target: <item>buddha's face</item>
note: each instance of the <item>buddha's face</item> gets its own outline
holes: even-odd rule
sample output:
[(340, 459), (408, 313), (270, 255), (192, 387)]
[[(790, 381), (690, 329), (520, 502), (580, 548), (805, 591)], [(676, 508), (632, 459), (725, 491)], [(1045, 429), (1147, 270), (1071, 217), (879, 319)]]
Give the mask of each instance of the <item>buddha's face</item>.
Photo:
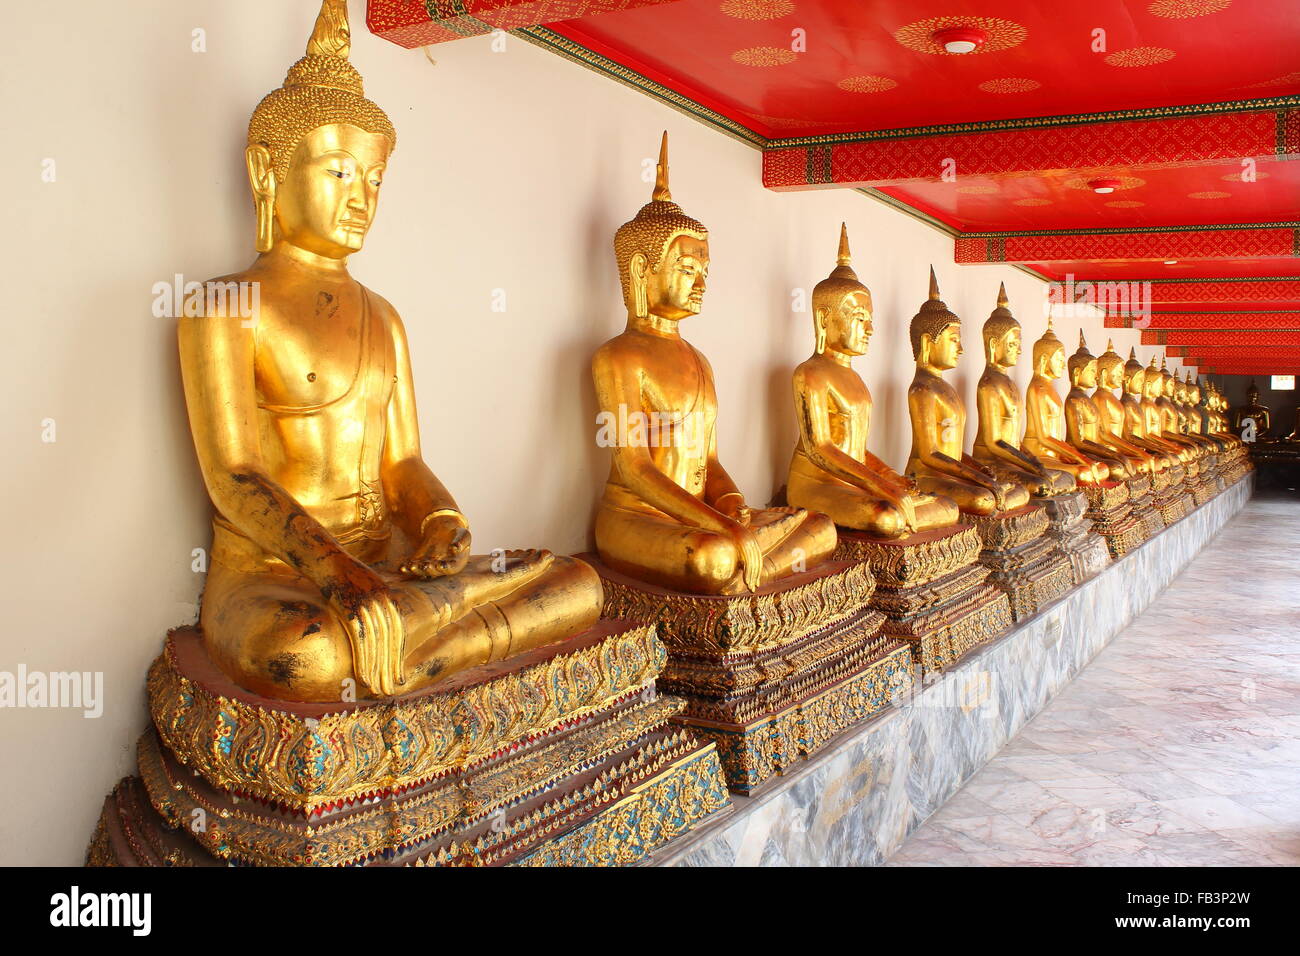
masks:
[(315, 128), (299, 143), (291, 160), (285, 181), (276, 185), (275, 213), (282, 240), (295, 246), (329, 258), (343, 258), (361, 249), (375, 215), (380, 187), (391, 148), (389, 139), (381, 134), (367, 132), (349, 124), (334, 124)]
[(1086, 388), (1091, 388), (1096, 386), (1097, 382), (1097, 371), (1098, 365), (1096, 360), (1092, 359), (1082, 366), (1077, 368), (1076, 375), (1076, 383), (1079, 387)]
[(1066, 361), (1065, 354), (1063, 346), (1059, 345), (1044, 358), (1044, 373), (1048, 378), (1055, 379), (1060, 377), (1065, 369)]
[(1115, 360), (1103, 365), (1099, 360), (1097, 377), (1099, 386), (1106, 389), (1112, 389), (1121, 384), (1122, 378), (1121, 366)]
[(928, 358), (930, 364), (936, 368), (943, 370), (955, 368), (963, 351), (960, 338), (960, 325), (955, 322), (945, 327), (936, 338), (932, 339), (927, 334), (923, 336), (923, 340), (929, 340)]
[(873, 332), (871, 295), (863, 289), (843, 296), (837, 307), (826, 311), (822, 319), (825, 325), (828, 347), (835, 351), (858, 357), (866, 353), (869, 340)]
[(1016, 365), (1020, 358), (1022, 346), (1022, 338), (1020, 329), (1014, 327), (994, 341), (993, 354), (994, 363), (1001, 367), (1008, 368)]
[(1144, 376), (1142, 370), (1137, 370), (1132, 372), (1124, 371), (1123, 385), (1125, 392), (1132, 395), (1142, 395), (1144, 387)]
[(672, 240), (657, 269), (648, 272), (645, 277), (648, 309), (651, 314), (676, 321), (701, 312), (709, 265), (709, 251), (707, 241), (684, 235)]
[(1153, 373), (1149, 371), (1143, 373), (1143, 383), (1142, 387), (1144, 397), (1150, 400), (1158, 398), (1162, 393), (1162, 380), (1158, 373)]

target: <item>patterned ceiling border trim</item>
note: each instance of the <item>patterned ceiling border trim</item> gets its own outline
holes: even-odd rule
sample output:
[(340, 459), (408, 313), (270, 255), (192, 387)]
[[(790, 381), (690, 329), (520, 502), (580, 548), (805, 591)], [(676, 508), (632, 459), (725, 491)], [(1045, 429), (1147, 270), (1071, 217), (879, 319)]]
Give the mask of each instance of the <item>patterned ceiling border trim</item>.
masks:
[(579, 44), (544, 26), (517, 28), (509, 33), (652, 97), (674, 109), (731, 137), (761, 150), (768, 141), (765, 137), (723, 114), (705, 107), (686, 96)]
[[(1127, 227), (1109, 227), (1073, 229), (971, 232), (959, 233), (965, 239), (999, 239), (1040, 236), (1117, 235), (1247, 230), (1270, 229), (1300, 229), (1300, 220), (1257, 223), (1203, 224), (1175, 226)], [(1203, 279), (1196, 281), (1211, 281)]]
[[(780, 149), (840, 145), (867, 141), (1038, 129), (1120, 122), (1150, 120), (1244, 112), (1260, 112), (1300, 107), (1300, 94), (1275, 97), (1204, 104), (1124, 110), (1093, 113), (1021, 118), (928, 126), (899, 128), (797, 137), (768, 139), (765, 149)], [(1279, 114), (1276, 147), (1280, 156), (1285, 153), (1287, 136), (1283, 114)]]
[[(1226, 282), (1273, 282), (1300, 281), (1300, 276), (1230, 277), (1208, 277), (1199, 277), (1163, 278), (1158, 279), (1140, 280), (1149, 282), (1153, 285), (1167, 285), (1196, 284)], [(1076, 284), (1083, 281), (1098, 282), (1119, 280), (1076, 276), (1075, 280)]]

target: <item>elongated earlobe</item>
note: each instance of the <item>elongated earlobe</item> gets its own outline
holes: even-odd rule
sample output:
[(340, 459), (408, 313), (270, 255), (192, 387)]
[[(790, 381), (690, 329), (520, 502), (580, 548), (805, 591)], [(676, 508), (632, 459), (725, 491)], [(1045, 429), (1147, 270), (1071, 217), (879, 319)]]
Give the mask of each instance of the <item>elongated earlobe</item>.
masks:
[(825, 324), (825, 314), (824, 310), (818, 310), (814, 312), (815, 335), (815, 353), (820, 355), (824, 353), (827, 342), (827, 334)]
[(633, 312), (636, 317), (643, 319), (648, 317), (647, 272), (648, 262), (645, 256), (639, 253), (632, 257), (629, 267), (629, 281), (631, 285), (633, 303)]
[(250, 185), (254, 198), (257, 223), (256, 242), (257, 251), (263, 253), (268, 251), (272, 248), (274, 237), (274, 204), (276, 183), (271, 156), (268, 150), (262, 146), (249, 146), (246, 151), (246, 164)]

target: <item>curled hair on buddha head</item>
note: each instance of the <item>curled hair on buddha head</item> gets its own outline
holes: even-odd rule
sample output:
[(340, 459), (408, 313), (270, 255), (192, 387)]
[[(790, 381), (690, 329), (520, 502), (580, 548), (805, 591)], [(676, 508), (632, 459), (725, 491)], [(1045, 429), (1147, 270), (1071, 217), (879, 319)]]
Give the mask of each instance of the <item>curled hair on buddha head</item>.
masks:
[(1036, 372), (1044, 359), (1048, 358), (1058, 350), (1064, 353), (1064, 346), (1053, 330), (1052, 320), (1049, 314), (1045, 333), (1033, 344), (1033, 364)]
[(952, 313), (941, 299), (936, 276), (932, 265), (930, 271), (930, 288), (928, 297), (910, 323), (909, 333), (914, 359), (919, 359), (921, 355), (922, 337), (928, 335), (933, 342), (951, 325), (960, 325), (960, 319)]
[(1108, 375), (1116, 368), (1122, 368), (1123, 364), (1122, 358), (1114, 349), (1113, 340), (1108, 339), (1106, 351), (1101, 354), (1098, 358), (1098, 366), (1099, 374)]
[(349, 61), (350, 39), (346, 0), (323, 0), (305, 55), (290, 68), (282, 86), (266, 95), (253, 112), (248, 129), (248, 146), (262, 146), (269, 151), (276, 180), (284, 183), (291, 159), (299, 143), (313, 130), (326, 125), (350, 124), (368, 132), (387, 136), (395, 149), (396, 133), (390, 119), (382, 109), (364, 96), (362, 77)]
[(614, 249), (625, 305), (641, 314), (642, 303), (633, 303), (634, 292), (630, 268), (633, 257), (638, 253), (645, 255), (649, 271), (657, 271), (669, 247), (674, 240), (683, 235), (703, 241), (708, 239), (708, 230), (703, 224), (685, 214), (680, 206), (672, 200), (669, 184), (668, 135), (666, 131), (662, 135), (660, 156), (656, 169), (656, 181), (651, 201), (642, 207), (633, 219), (622, 225), (615, 234)]
[(1088, 364), (1096, 361), (1095, 357), (1091, 354), (1087, 347), (1084, 333), (1081, 328), (1079, 336), (1079, 348), (1068, 358), (1068, 371), (1072, 378), (1076, 372), (1081, 371), (1086, 368)]
[(812, 294), (812, 308), (815, 332), (817, 336), (817, 352), (823, 352), (825, 344), (825, 330), (817, 315), (824, 310), (828, 312), (837, 308), (847, 295), (859, 292), (866, 294), (869, 309), (871, 298), (870, 291), (858, 278), (851, 266), (851, 255), (846, 224), (842, 222), (837, 258), (837, 265), (828, 276), (814, 286)]
[(1013, 330), (1018, 330), (1022, 327), (1010, 311), (1004, 283), (1001, 282), (995, 308), (982, 327), (982, 336), (987, 351), (989, 344), (1000, 339)]

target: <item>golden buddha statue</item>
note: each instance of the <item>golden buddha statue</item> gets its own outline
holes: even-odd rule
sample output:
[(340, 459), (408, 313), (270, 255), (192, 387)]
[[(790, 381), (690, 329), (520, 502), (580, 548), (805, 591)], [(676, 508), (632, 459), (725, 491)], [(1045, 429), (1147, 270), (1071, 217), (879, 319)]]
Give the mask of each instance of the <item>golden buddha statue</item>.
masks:
[(1021, 448), (1021, 424), (1022, 402), (1019, 389), (1006, 371), (1018, 363), (1021, 351), (1021, 326), (1009, 310), (1005, 287), (1002, 283), (999, 290), (996, 307), (982, 328), (986, 365), (977, 386), (977, 434), (972, 446), (972, 457), (987, 469), (1005, 479), (1024, 486), (1035, 496), (1048, 496), (1074, 490), (1075, 481), (1071, 474), (1063, 470), (1048, 467), (1039, 459)]
[(1082, 453), (1066, 441), (1067, 434), (1064, 405), (1053, 384), (1065, 371), (1066, 361), (1064, 345), (1055, 334), (1049, 317), (1047, 329), (1033, 347), (1033, 375), (1026, 392), (1026, 431), (1023, 443), (1025, 448), (1051, 466), (1068, 472), (1080, 483), (1095, 484), (1107, 479), (1111, 470), (1105, 463)]
[(1098, 442), (1136, 463), (1139, 470), (1149, 475), (1166, 470), (1170, 464), (1168, 456), (1156, 453), (1124, 437), (1125, 411), (1123, 402), (1115, 396), (1114, 389), (1123, 387), (1124, 361), (1114, 349), (1113, 342), (1108, 340), (1106, 351), (1097, 360), (1097, 385), (1092, 395), (1092, 402), (1098, 414)]
[(1268, 407), (1261, 404), (1259, 400), (1259, 390), (1252, 379), (1249, 384), (1247, 391), (1247, 404), (1237, 409), (1233, 419), (1233, 429), (1239, 436), (1246, 427), (1247, 420), (1253, 421), (1255, 432), (1255, 440), (1265, 440), (1269, 437), (1272, 422), (1271, 411)]
[(1096, 388), (1098, 379), (1098, 359), (1088, 350), (1084, 332), (1080, 329), (1078, 350), (1069, 357), (1067, 365), (1071, 386), (1064, 403), (1066, 426), (1066, 436), (1068, 443), (1085, 455), (1106, 465), (1111, 479), (1120, 480), (1132, 477), (1140, 471), (1143, 463), (1141, 458), (1124, 454), (1105, 440), (1101, 426), (1101, 416), (1088, 391)]
[(1160, 439), (1158, 410), (1152, 417), (1147, 391), (1155, 386), (1148, 384), (1146, 371), (1136, 356), (1135, 349), (1131, 348), (1129, 357), (1122, 369), (1124, 421), (1123, 438), (1156, 455), (1164, 456), (1169, 465), (1180, 467), (1187, 451), (1168, 444)]
[(842, 224), (836, 269), (814, 287), (812, 298), (815, 353), (795, 369), (793, 380), (795, 404), (800, 434), (789, 468), (787, 499), (791, 505), (828, 515), (838, 524), (885, 539), (957, 524), (960, 510), (951, 499), (919, 492), (915, 482), (894, 471), (866, 448), (873, 404), (870, 390), (852, 368), (852, 358), (865, 354), (873, 331), (871, 294), (853, 272), (846, 226)]
[(595, 520), (596, 547), (604, 564), (633, 578), (675, 590), (701, 594), (737, 594), (783, 578), (828, 559), (837, 546), (834, 524), (828, 517), (798, 508), (751, 509), (718, 459), (715, 433), (717, 402), (711, 368), (706, 358), (679, 335), (679, 322), (700, 312), (709, 265), (708, 231), (671, 200), (665, 132), (652, 200), (616, 232), (614, 246), (627, 313), (626, 330), (600, 347), (593, 358), (592, 369), (601, 413), (622, 420), (632, 416), (660, 424), (658, 442), (632, 440), (615, 443), (610, 475)]
[(912, 446), (906, 469), (923, 491), (952, 499), (963, 512), (985, 516), (1025, 507), (1029, 502), (1029, 491), (1021, 485), (1003, 479), (962, 451), (967, 411), (956, 390), (943, 377), (944, 372), (956, 367), (961, 352), (960, 319), (941, 301), (936, 275), (931, 266), (929, 297), (911, 321), (909, 333), (917, 371), (907, 393), (912, 430)]
[(1186, 451), (1185, 461), (1194, 461), (1200, 458), (1204, 450), (1181, 432), (1177, 411), (1172, 399), (1174, 388), (1171, 373), (1167, 370), (1163, 358), (1160, 367), (1156, 365), (1154, 352), (1145, 374), (1146, 380), (1152, 384), (1150, 403), (1155, 412), (1148, 428), (1154, 427), (1162, 440)]
[(348, 61), (350, 42), (344, 0), (325, 0), (306, 53), (252, 113), (245, 159), (256, 211), (258, 257), (249, 268), (214, 281), (259, 284), (260, 314), (252, 324), (217, 313), (180, 319), (179, 348), (189, 419), (204, 480), (215, 508), (213, 546), (200, 620), (205, 648), (218, 667), (243, 688), (274, 698), (301, 701), (339, 701), (354, 678), (357, 696), (387, 696), (420, 688), (470, 667), (563, 640), (595, 623), (601, 608), (600, 580), (586, 564), (545, 551), (518, 551), (471, 557), (468, 521), (422, 458), (407, 340), (394, 307), (350, 277), (346, 260), (361, 247), (376, 214), (380, 185), (397, 137), (388, 116), (364, 96), (361, 77)]

